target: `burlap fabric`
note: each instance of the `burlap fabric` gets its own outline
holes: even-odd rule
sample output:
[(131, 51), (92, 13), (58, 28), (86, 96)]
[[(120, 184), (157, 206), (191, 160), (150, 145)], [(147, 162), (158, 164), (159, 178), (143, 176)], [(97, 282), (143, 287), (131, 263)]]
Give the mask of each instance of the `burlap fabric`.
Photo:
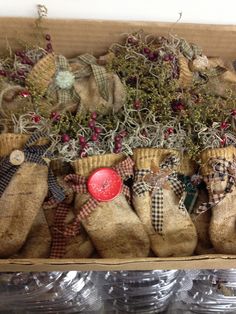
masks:
[[(105, 202), (100, 202), (87, 218), (83, 219), (81, 222), (83, 226), (89, 235), (100, 256), (106, 258), (121, 258), (144, 257), (148, 256), (149, 250), (149, 240), (141, 222), (128, 203), (122, 192), (121, 194), (111, 201)], [(108, 154), (106, 155), (89, 157), (75, 161), (73, 165), (76, 174), (86, 177), (94, 170), (101, 167), (112, 167), (118, 164), (125, 159), (125, 156), (118, 154)], [(77, 193), (75, 200), (75, 206), (76, 214), (79, 214), (81, 206), (89, 199), (90, 195), (87, 193)]]
[[(149, 235), (153, 252), (158, 256), (162, 257), (175, 256), (186, 256), (192, 254), (197, 244), (197, 237), (195, 228), (187, 211), (183, 205), (180, 195), (174, 186), (177, 184), (181, 188), (180, 182), (171, 183), (168, 179), (160, 181), (164, 179), (158, 176), (161, 174), (160, 166), (161, 162), (167, 157), (173, 155), (180, 157), (179, 153), (175, 151), (167, 149), (146, 148), (144, 149), (138, 149), (134, 150), (134, 157), (136, 172), (134, 186), (139, 182), (140, 176), (138, 175), (139, 171), (145, 171), (150, 177), (150, 173), (156, 178), (154, 183), (158, 185), (158, 190), (161, 194), (158, 200), (159, 210), (157, 216), (153, 207), (156, 203), (153, 203), (154, 190), (147, 190), (141, 194), (133, 193), (133, 203), (136, 211)], [(177, 172), (181, 170), (187, 175), (190, 171), (189, 163), (179, 162), (181, 163), (171, 170)], [(157, 223), (158, 231), (153, 227)], [(174, 175), (170, 173), (170, 177)]]
[[(47, 166), (41, 164), (30, 162), (24, 162), (18, 169), (7, 186), (0, 199), (0, 257), (6, 257), (11, 256), (19, 251), (25, 242), (40, 209), (43, 201), (47, 194), (48, 188), (47, 182), (48, 176), (48, 170)], [(3, 157), (10, 154), (13, 149), (21, 149), (28, 139), (29, 136), (13, 134), (0, 134), (0, 156)]]
[(230, 146), (230, 147), (214, 149), (207, 149), (201, 153), (201, 165), (202, 163), (201, 171), (208, 188), (210, 202), (205, 206), (205, 210), (209, 209), (212, 213), (212, 219), (211, 217), (209, 232), (211, 241), (215, 249), (219, 253), (232, 254), (236, 254), (236, 231), (235, 227), (236, 207), (235, 173), (235, 164), (236, 148)]

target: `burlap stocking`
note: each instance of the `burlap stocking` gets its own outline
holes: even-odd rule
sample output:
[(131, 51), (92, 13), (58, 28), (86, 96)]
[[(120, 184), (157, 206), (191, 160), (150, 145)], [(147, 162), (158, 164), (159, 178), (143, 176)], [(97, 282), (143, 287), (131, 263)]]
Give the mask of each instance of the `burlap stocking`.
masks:
[(47, 146), (43, 145), (33, 145), (42, 135), (36, 134), (27, 141), (28, 137), (24, 135), (8, 134), (2, 134), (0, 137), (0, 156), (4, 157), (1, 162), (0, 167), (0, 255), (2, 257), (8, 257), (18, 252), (25, 242), (48, 191), (48, 181), (49, 187), (53, 192), (55, 197), (59, 199), (63, 199), (64, 195), (54, 184), (53, 178), (48, 173), (48, 167), (42, 156)]
[(235, 185), (236, 165), (235, 160), (236, 152), (236, 148), (232, 147), (225, 147), (227, 148), (207, 149), (201, 153), (201, 172), (207, 185), (209, 196), (209, 202), (200, 206), (198, 212), (200, 214), (208, 209), (211, 209), (212, 215), (209, 232), (212, 243), (215, 249), (219, 253), (236, 254), (236, 230), (235, 226), (236, 218), (236, 194)]
[[(91, 256), (94, 252), (94, 248), (92, 243), (85, 231), (81, 227), (80, 233), (74, 237), (66, 238), (64, 237), (63, 232), (66, 225), (72, 222), (75, 217), (73, 210), (74, 193), (72, 189), (68, 187), (63, 178), (63, 176), (58, 176), (57, 179), (58, 183), (64, 188), (66, 198), (63, 202), (66, 206), (61, 206), (56, 202), (49, 202), (44, 204), (44, 212), (53, 237), (52, 247), (50, 257), (53, 258), (87, 258)], [(60, 172), (56, 171), (55, 174)]]
[[(129, 158), (126, 159), (123, 155), (111, 154), (106, 154), (108, 155), (88, 157), (74, 162), (73, 164), (76, 174), (67, 176), (66, 180), (72, 184), (72, 186), (77, 193), (75, 201), (75, 208), (77, 217), (75, 223), (68, 227), (67, 234), (72, 234), (77, 232), (80, 221), (90, 237), (100, 256), (106, 258), (120, 258), (143, 257), (147, 256), (149, 252), (149, 239), (140, 221), (128, 203), (125, 195), (128, 195), (128, 188), (124, 185), (121, 193), (113, 199), (108, 201), (99, 201), (91, 196), (88, 192), (86, 183), (88, 178), (94, 170), (104, 167), (112, 167), (116, 171), (118, 176), (125, 180), (131, 176), (133, 171), (133, 161)], [(99, 189), (103, 193), (103, 188), (110, 179), (109, 177), (106, 177), (103, 184)]]
[(178, 152), (166, 149), (146, 148), (144, 149), (136, 149), (134, 152), (135, 168), (135, 181), (133, 187), (133, 202), (137, 213), (143, 223), (151, 241), (151, 247), (154, 253), (158, 256), (164, 257), (173, 256), (186, 256), (192, 254), (197, 244), (197, 237), (195, 228), (184, 205), (182, 196), (184, 188), (182, 182), (178, 180), (176, 171), (179, 170), (179, 161), (180, 157)]
[(26, 243), (25, 243), (23, 247), (17, 255), (16, 257), (19, 258), (47, 258), (50, 256), (51, 242), (51, 235), (48, 224), (45, 218), (44, 212), (42, 207), (41, 207), (35, 219), (31, 229), (27, 237)]

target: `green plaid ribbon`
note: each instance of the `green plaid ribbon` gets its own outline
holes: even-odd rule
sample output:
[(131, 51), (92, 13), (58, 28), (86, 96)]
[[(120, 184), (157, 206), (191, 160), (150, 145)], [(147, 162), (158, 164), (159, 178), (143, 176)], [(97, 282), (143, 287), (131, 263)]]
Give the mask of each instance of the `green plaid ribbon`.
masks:
[[(166, 159), (161, 163), (159, 172), (155, 173), (148, 169), (140, 169), (135, 172), (135, 182), (133, 186), (133, 191), (136, 196), (142, 197), (146, 192), (150, 192), (151, 194), (152, 220), (152, 224), (155, 231), (160, 234), (163, 234), (164, 212), (164, 206), (163, 185), (168, 181), (171, 188), (174, 192), (180, 199), (178, 206), (181, 211), (186, 211), (183, 201), (185, 200), (183, 199), (184, 185), (179, 179), (176, 171), (174, 171), (174, 167), (178, 165), (180, 161), (179, 157), (175, 155), (168, 155)], [(172, 172), (170, 173), (166, 171)]]
[(179, 47), (182, 53), (187, 59), (192, 60), (198, 56), (202, 54), (202, 49), (196, 45), (191, 43), (188, 43), (185, 39), (181, 38), (179, 41)]
[(78, 71), (74, 73), (76, 79), (79, 79), (90, 75), (93, 74), (101, 96), (106, 100), (108, 100), (109, 96), (108, 91), (108, 83), (106, 69), (103, 67), (97, 64), (97, 61), (95, 57), (87, 53), (82, 55), (77, 57), (77, 58), (84, 66), (83, 68)]
[(194, 185), (192, 181), (190, 176), (180, 175), (179, 174), (179, 178), (184, 185), (185, 188), (184, 193), (184, 203), (185, 207), (189, 213), (192, 213), (197, 199), (198, 198), (199, 190), (201, 187), (201, 183), (197, 185)]
[[(66, 104), (72, 101), (78, 103), (80, 102), (80, 98), (79, 94), (75, 91), (74, 85), (69, 89), (64, 88), (60, 88), (56, 83), (54, 79), (52, 83), (49, 86), (47, 92), (47, 96), (52, 97), (56, 92), (57, 96), (59, 105), (60, 104)], [(64, 56), (60, 55), (58, 55), (56, 60), (57, 68), (57, 74), (63, 71), (67, 71), (70, 72), (70, 67), (68, 61)]]

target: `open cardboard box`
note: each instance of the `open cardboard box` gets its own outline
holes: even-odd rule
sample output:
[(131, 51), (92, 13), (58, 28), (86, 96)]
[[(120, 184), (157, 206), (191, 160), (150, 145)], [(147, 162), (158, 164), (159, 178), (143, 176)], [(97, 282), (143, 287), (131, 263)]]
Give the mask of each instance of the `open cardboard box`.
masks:
[[(53, 40), (53, 46), (56, 52), (64, 55), (70, 57), (86, 52), (98, 55), (105, 53), (108, 47), (114, 42), (119, 42), (122, 38), (124, 34), (142, 29), (147, 33), (161, 35), (165, 35), (170, 32), (197, 44), (202, 47), (206, 55), (211, 56), (220, 56), (227, 60), (232, 60), (236, 59), (236, 26), (226, 25), (176, 24), (173, 30), (173, 24), (168, 23), (148, 22), (136, 22), (85, 20), (44, 20), (44, 26), (51, 35)], [(207, 269), (216, 268), (236, 268), (236, 255), (201, 255), (199, 256), (173, 258), (148, 258), (126, 259), (15, 259), (4, 259), (0, 260), (0, 271), (44, 271), (67, 270), (140, 270), (163, 269), (184, 269), (203, 268)], [(29, 41), (33, 35), (34, 19), (16, 18), (0, 18), (0, 50), (4, 51), (9, 44), (13, 49), (17, 48), (19, 40)]]

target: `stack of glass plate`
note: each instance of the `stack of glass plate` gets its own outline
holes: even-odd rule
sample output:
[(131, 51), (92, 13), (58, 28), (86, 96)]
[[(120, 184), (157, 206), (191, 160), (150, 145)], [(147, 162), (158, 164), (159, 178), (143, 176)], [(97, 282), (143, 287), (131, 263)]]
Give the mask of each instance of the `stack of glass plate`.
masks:
[(115, 313), (119, 314), (130, 313), (141, 313), (143, 314), (160, 313), (164, 311), (168, 305), (171, 297), (175, 291), (178, 277), (180, 272), (176, 270), (157, 270), (153, 271), (132, 271), (106, 272), (105, 277), (104, 291), (110, 302), (110, 309), (108, 309), (106, 313)]
[(204, 271), (199, 274), (193, 281), (192, 287), (190, 288), (185, 297), (180, 300), (178, 296), (175, 303), (173, 303), (169, 312), (174, 314), (179, 313), (215, 313), (219, 314), (226, 313), (236, 314), (236, 269), (230, 269), (228, 270), (214, 270)]
[(68, 271), (70, 272), (32, 273), (4, 273), (0, 274), (0, 313), (7, 313), (7, 310), (11, 309), (13, 313), (27, 314), (36, 313), (58, 314), (77, 313), (98, 313), (101, 308), (102, 304), (95, 282), (96, 277), (93, 272), (84, 272)]

